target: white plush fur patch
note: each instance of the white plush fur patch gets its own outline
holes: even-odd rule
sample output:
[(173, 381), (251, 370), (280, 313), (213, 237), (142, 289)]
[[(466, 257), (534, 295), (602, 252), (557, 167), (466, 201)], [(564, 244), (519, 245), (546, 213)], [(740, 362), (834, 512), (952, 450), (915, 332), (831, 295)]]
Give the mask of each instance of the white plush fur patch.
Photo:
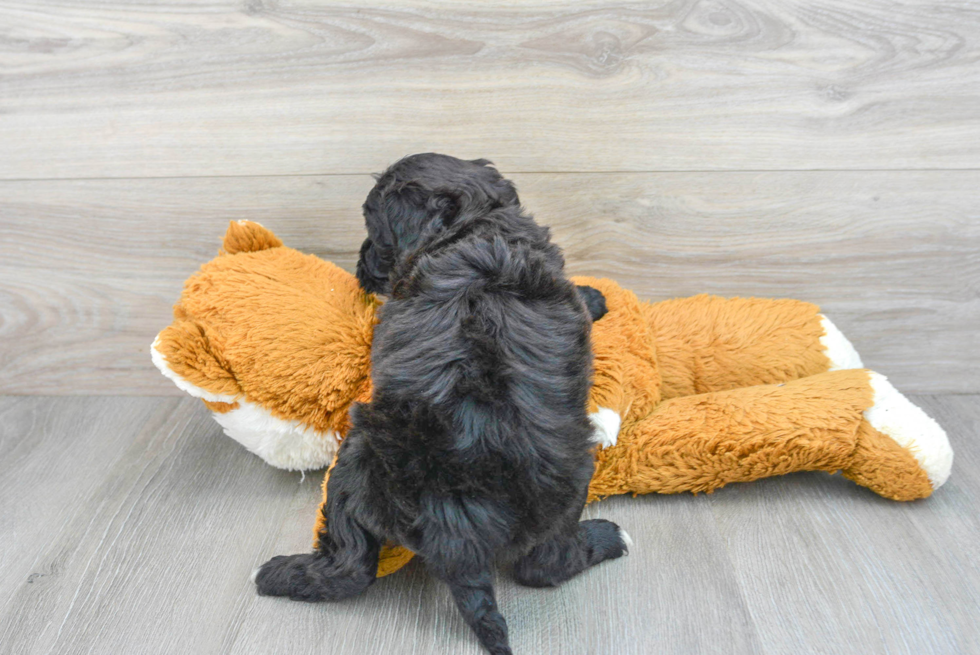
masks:
[(621, 417), (612, 409), (600, 407), (597, 412), (590, 414), (589, 417), (595, 429), (593, 434), (592, 441), (598, 444), (603, 448), (607, 448), (616, 445), (621, 423)]
[(891, 438), (911, 452), (927, 475), (934, 490), (939, 488), (948, 479), (953, 461), (953, 452), (945, 432), (938, 423), (899, 392), (883, 375), (871, 372), (870, 383), (874, 391), (874, 403), (863, 415), (875, 429)]
[(830, 371), (849, 369), (865, 368), (856, 350), (850, 342), (834, 324), (825, 316), (821, 314), (821, 324), (824, 330), (824, 335), (819, 339), (826, 355), (830, 361)]
[(334, 431), (321, 432), (294, 420), (284, 420), (274, 416), (261, 406), (239, 398), (237, 409), (222, 413), (214, 412), (214, 418), (224, 428), (224, 432), (274, 467), (290, 470), (304, 470), (324, 468), (330, 464), (338, 448), (338, 436)]
[(321, 432), (298, 421), (281, 419), (272, 415), (268, 410), (241, 397), (213, 394), (186, 381), (168, 367), (164, 355), (157, 349), (158, 339), (151, 348), (151, 357), (158, 369), (181, 389), (194, 397), (213, 402), (238, 403), (239, 407), (225, 413), (213, 412), (214, 419), (223, 427), (225, 433), (272, 466), (288, 470), (306, 470), (324, 468), (331, 463), (338, 447), (339, 435), (333, 431)]

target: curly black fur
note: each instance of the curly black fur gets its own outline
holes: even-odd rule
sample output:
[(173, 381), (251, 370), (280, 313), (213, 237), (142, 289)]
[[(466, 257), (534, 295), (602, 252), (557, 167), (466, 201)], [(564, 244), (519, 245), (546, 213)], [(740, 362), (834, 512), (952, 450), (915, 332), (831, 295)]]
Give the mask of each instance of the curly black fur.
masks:
[(307, 600), (336, 600), (356, 594), (374, 581), (379, 545), (388, 538), (416, 551), (432, 573), (447, 583), (463, 616), (490, 653), (510, 653), (505, 621), (496, 608), (490, 568), (496, 556), (513, 562), (516, 581), (533, 586), (555, 585), (590, 566), (623, 555), (627, 548), (616, 526), (606, 521), (579, 521), (593, 469), (592, 428), (586, 412), (591, 369), (590, 316), (606, 312), (603, 296), (592, 288), (579, 290), (564, 277), (562, 252), (549, 240), (549, 232), (521, 210), (515, 188), (484, 160), (469, 162), (429, 153), (402, 159), (379, 177), (364, 206), (369, 236), (362, 249), (356, 275), (366, 289), (390, 295), (375, 331), (372, 359), (374, 391), (371, 402), (353, 408), (353, 423), (329, 480), (325, 511), (329, 532), (321, 533), (319, 552), (271, 560), (257, 572), (258, 593)]

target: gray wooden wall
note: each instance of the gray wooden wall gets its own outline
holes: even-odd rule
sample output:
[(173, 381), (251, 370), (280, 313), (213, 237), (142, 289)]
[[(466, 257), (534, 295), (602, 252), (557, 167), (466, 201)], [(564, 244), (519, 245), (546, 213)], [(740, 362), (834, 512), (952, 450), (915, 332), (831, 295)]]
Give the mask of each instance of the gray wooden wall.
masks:
[(363, 232), (359, 207), (375, 172), (402, 155), (431, 150), (490, 159), (517, 181), (525, 203), (565, 246), (571, 272), (612, 276), (651, 300), (698, 293), (795, 297), (820, 303), (855, 343), (867, 363), (910, 392), (980, 392), (980, 42), (980, 6), (977, 2), (726, 1), (629, 3), (535, 1), (494, 3), (400, 0), (369, 8), (330, 7), (319, 2), (133, 1), (44, 0), (30, 4), (0, 0), (0, 155), (0, 394), (178, 394), (148, 363), (147, 348), (188, 275), (214, 254), (228, 219), (248, 218), (268, 224), (291, 245), (352, 268)]

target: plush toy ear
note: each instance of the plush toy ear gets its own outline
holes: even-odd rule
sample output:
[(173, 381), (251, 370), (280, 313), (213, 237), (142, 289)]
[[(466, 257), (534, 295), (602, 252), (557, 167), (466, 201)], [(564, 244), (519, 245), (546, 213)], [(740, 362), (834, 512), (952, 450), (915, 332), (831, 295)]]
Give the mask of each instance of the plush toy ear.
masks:
[(228, 229), (224, 238), (221, 254), (236, 254), (242, 252), (254, 252), (283, 246), (283, 242), (269, 230), (258, 223), (245, 220), (240, 221), (231, 221)]
[(181, 389), (193, 396), (211, 402), (233, 403), (242, 392), (227, 364), (218, 354), (202, 328), (191, 320), (179, 319), (160, 332), (151, 347), (152, 360), (159, 370)]

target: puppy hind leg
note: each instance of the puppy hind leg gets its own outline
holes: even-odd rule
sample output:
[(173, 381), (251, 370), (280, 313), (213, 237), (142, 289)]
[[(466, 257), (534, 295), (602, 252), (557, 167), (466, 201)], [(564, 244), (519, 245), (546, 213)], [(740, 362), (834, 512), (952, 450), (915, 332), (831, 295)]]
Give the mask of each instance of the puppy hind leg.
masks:
[(513, 569), (514, 578), (520, 584), (532, 587), (556, 586), (589, 568), (606, 560), (615, 559), (627, 554), (631, 541), (626, 533), (614, 523), (599, 518), (576, 523), (568, 529), (535, 546), (532, 550), (515, 562)]
[(359, 594), (374, 582), (376, 578), (381, 541), (355, 522), (349, 515), (333, 512), (329, 523), (330, 531), (321, 531), (317, 550), (311, 553), (274, 557), (257, 569), (253, 576), (259, 595), (270, 596), (286, 596), (292, 599), (309, 602), (338, 601)]

